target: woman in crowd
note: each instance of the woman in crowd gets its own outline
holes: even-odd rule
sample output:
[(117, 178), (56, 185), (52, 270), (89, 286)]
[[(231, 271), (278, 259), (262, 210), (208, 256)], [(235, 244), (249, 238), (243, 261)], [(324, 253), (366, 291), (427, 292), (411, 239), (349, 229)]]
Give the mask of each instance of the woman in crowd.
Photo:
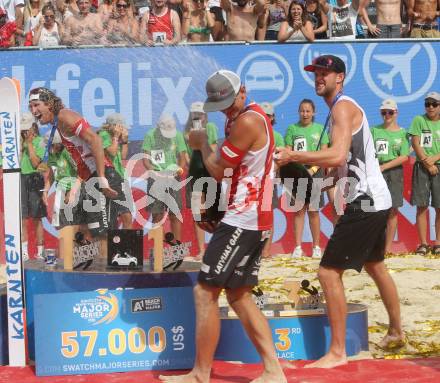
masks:
[(289, 0), (271, 0), (267, 7), (264, 16), (264, 23), (265, 33), (264, 40), (277, 40), (279, 30), (282, 22), (286, 20), (286, 15), (288, 14), (288, 10), (290, 2)]
[[(299, 106), (299, 122), (288, 126), (287, 132), (285, 138), (286, 147), (296, 151), (317, 151), (323, 129), (322, 125), (313, 121), (316, 113), (315, 106), (312, 100), (307, 99), (303, 99)], [(294, 219), (295, 240), (296, 246), (291, 257), (300, 257), (305, 255), (301, 246), (304, 228), (305, 214), (307, 211), (308, 215), (313, 244), (312, 258), (321, 258), (320, 237), (320, 225), (319, 208), (323, 206), (323, 197), (321, 194), (319, 202), (319, 206), (312, 206), (305, 202), (300, 210), (295, 212)], [(308, 171), (312, 177), (323, 177), (321, 169), (312, 166)], [(320, 148), (326, 148), (329, 142), (327, 134), (324, 134), (320, 144)], [(291, 196), (294, 203), (303, 203), (299, 194)]]
[(43, 7), (42, 12), (43, 16), (40, 23), (37, 27), (34, 32), (33, 41), (33, 46), (39, 46), (43, 48), (59, 46), (61, 41), (62, 29), (62, 25), (55, 20), (55, 15), (56, 11), (52, 4), (48, 3)]
[(324, 11), (321, 8), (319, 0), (306, 0), (306, 11), (309, 18), (313, 25), (313, 31), (316, 39), (327, 39), (327, 33), (326, 33), (328, 26), (328, 18)]
[(376, 153), (382, 173), (386, 181), (392, 197), (392, 205), (387, 224), (385, 248), (385, 253), (391, 253), (391, 248), (397, 227), (397, 218), (398, 208), (403, 206), (403, 165), (408, 159), (410, 150), (406, 130), (400, 127), (397, 122), (398, 110), (396, 102), (392, 99), (385, 99), (380, 106), (380, 112), (383, 119), (383, 123), (372, 128), (372, 133), (375, 144)]
[(21, 170), (21, 209), (23, 222), (22, 227), (22, 253), (25, 260), (29, 258), (28, 249), (28, 219), (30, 219), (35, 229), (37, 244), (37, 258), (44, 259), (43, 233), (42, 218), (46, 217), (47, 213), (43, 195), (44, 191), (44, 179), (42, 174), (36, 171), (44, 155), (45, 149), (44, 139), (39, 134), (39, 130), (34, 118), (31, 113), (27, 112), (22, 115), (20, 124), (22, 145), (20, 164)]
[[(105, 154), (111, 161), (116, 172), (120, 175), (123, 181), (125, 178), (125, 170), (121, 162), (127, 158), (128, 150), (128, 128), (125, 119), (121, 114), (114, 113), (107, 116), (106, 121), (98, 133), (102, 140), (102, 144)], [(129, 208), (120, 204), (113, 204), (113, 205), (117, 211), (115, 213), (121, 218), (124, 229), (130, 229), (132, 226), (132, 216)], [(124, 185), (122, 185), (122, 190), (124, 190)], [(122, 0), (118, 0), (118, 2), (122, 2)]]
[(207, 42), (210, 40), (211, 30), (213, 29), (215, 21), (214, 15), (208, 9), (206, 0), (183, 0), (183, 12), (182, 35), (187, 37), (187, 42)]
[(116, 11), (113, 18), (109, 20), (107, 29), (108, 31), (107, 39), (112, 43), (117, 44), (126, 43), (131, 43), (133, 44), (139, 42), (139, 25), (136, 19), (135, 20), (133, 6), (131, 0), (116, 0), (115, 7)]
[(278, 42), (293, 41), (306, 41), (313, 42), (315, 38), (312, 22), (308, 20), (308, 18), (303, 1), (295, 0), (290, 3), (287, 16), (287, 20), (282, 22), (280, 28), (278, 35)]
[(23, 30), (25, 34), (35, 29), (40, 24), (42, 17), (42, 9), (45, 3), (45, 0), (26, 0), (24, 9), (23, 14)]

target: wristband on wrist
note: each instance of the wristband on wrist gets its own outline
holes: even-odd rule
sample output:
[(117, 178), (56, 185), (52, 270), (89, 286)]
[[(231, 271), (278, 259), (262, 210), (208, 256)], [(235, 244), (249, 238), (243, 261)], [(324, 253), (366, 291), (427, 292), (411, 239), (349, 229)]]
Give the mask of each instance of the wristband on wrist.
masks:
[(104, 177), (98, 177), (98, 183), (100, 188), (102, 189), (109, 188), (109, 184), (107, 179)]

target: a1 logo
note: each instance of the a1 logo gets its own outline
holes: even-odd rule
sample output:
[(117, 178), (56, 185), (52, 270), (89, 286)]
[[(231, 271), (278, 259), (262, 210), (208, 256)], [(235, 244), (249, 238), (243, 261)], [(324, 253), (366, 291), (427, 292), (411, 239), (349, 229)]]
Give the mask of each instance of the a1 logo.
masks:
[(380, 155), (388, 155), (389, 149), (389, 145), (388, 141), (384, 140), (377, 140), (375, 144), (376, 144), (376, 153)]
[(422, 147), (427, 148), (431, 148), (432, 146), (432, 133), (428, 132), (430, 133), (422, 133), (421, 136), (421, 141)]
[(297, 151), (305, 151), (307, 150), (306, 139), (304, 138), (296, 138), (294, 141), (294, 150)]

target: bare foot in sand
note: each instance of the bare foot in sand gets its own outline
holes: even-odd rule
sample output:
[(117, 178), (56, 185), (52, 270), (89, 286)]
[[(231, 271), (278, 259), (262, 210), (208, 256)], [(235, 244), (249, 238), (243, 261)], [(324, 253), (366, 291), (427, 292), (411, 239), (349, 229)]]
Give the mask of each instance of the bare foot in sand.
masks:
[(379, 347), (384, 350), (390, 350), (400, 348), (406, 345), (406, 340), (404, 334), (392, 335), (393, 334), (388, 334), (378, 343), (378, 347)]
[(287, 380), (282, 371), (281, 374), (271, 374), (264, 372), (261, 376), (251, 381), (250, 383), (287, 383)]
[(209, 376), (205, 378), (198, 376), (192, 370), (189, 374), (185, 375), (167, 376), (161, 375), (159, 376), (159, 380), (170, 383), (209, 383)]
[(328, 368), (326, 369), (333, 368), (339, 366), (344, 365), (348, 363), (346, 355), (336, 355), (330, 352), (328, 353), (318, 360), (312, 363), (305, 366), (305, 368)]

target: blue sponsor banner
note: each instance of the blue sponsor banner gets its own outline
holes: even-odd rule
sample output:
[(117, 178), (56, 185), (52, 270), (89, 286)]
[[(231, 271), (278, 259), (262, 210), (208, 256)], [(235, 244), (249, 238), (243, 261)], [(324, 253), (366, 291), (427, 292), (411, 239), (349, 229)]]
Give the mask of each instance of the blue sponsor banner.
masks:
[[(27, 94), (32, 87), (45, 86), (54, 89), (66, 105), (82, 113), (94, 127), (100, 127), (106, 115), (115, 111), (123, 114), (131, 127), (129, 140), (142, 140), (148, 128), (153, 127), (161, 113), (172, 114), (177, 120), (179, 128), (183, 129), (188, 116), (188, 109), (191, 103), (205, 98), (205, 81), (211, 73), (220, 68), (230, 69), (239, 73), (248, 91), (249, 100), (272, 102), (275, 106), (277, 121), (276, 129), (284, 134), (288, 125), (298, 121), (298, 104), (304, 98), (310, 98), (316, 102), (317, 108), (316, 121), (323, 123), (327, 113), (327, 106), (315, 95), (313, 75), (304, 71), (302, 67), (320, 54), (336, 54), (345, 60), (348, 69), (345, 84), (345, 93), (354, 97), (365, 110), (372, 126), (382, 122), (379, 107), (382, 100), (391, 97), (399, 104), (399, 124), (407, 129), (415, 115), (424, 113), (423, 99), (425, 94), (431, 90), (440, 90), (440, 79), (436, 77), (440, 51), (440, 42), (398, 41), (376, 42), (293, 44), (207, 45), (170, 47), (98, 48), (82, 49), (3, 51), (0, 76), (12, 76), (20, 80), (23, 89), (22, 108), (27, 108)], [(224, 119), (220, 113), (210, 115), (211, 121), (222, 127)]]
[(41, 376), (53, 375), (90, 374), (124, 371), (166, 369), (185, 369), (193, 367), (195, 351), (195, 318), (192, 288), (188, 287), (170, 288), (110, 290), (104, 289), (86, 292), (55, 294), (39, 294), (34, 297), (35, 315), (36, 374)]

